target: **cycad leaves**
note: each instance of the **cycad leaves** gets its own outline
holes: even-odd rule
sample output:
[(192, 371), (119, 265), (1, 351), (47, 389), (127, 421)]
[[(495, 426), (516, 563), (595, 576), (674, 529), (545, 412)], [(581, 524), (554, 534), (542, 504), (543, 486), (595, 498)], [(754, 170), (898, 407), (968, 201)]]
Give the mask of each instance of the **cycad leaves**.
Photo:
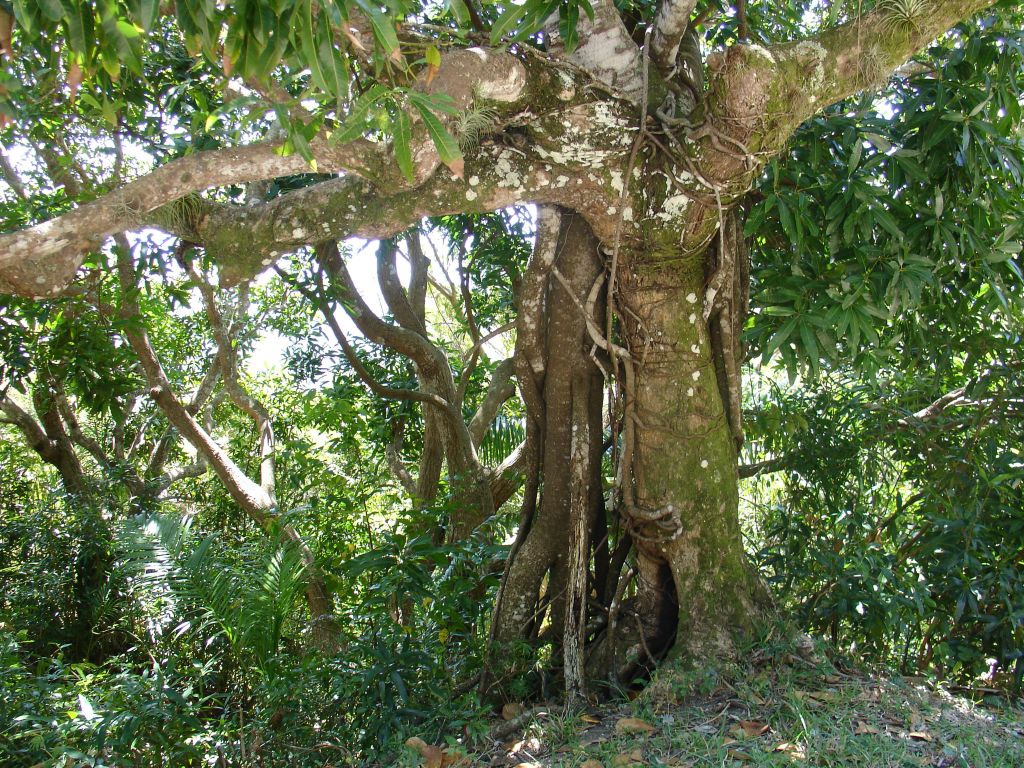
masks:
[(195, 624), (225, 638), (235, 653), (253, 652), (258, 665), (263, 666), (278, 650), (286, 624), (304, 587), (305, 569), (301, 556), (294, 545), (286, 541), (274, 546), (261, 542), (232, 551), (225, 548), (214, 533), (201, 538), (192, 533), (190, 523), (165, 515), (129, 524), (122, 540), (122, 564), (138, 588), (140, 596), (152, 605), (164, 606), (158, 620), (185, 620), (181, 626), (190, 627)]

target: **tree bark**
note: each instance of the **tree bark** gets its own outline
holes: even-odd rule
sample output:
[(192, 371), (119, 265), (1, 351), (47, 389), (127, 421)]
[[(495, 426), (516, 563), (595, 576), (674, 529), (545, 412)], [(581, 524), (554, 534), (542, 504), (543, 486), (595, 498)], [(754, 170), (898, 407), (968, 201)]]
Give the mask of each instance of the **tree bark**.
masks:
[[(548, 637), (558, 646), (570, 638), (575, 668), (583, 663), (583, 612), (590, 584), (587, 580), (588, 536), (597, 514), (603, 512), (600, 460), (602, 448), (602, 374), (591, 355), (592, 343), (579, 299), (588, 295), (603, 269), (596, 239), (583, 218), (564, 210), (557, 215), (557, 235), (549, 241), (539, 236), (534, 261), (549, 259), (551, 266), (540, 296), (524, 295), (520, 309), (521, 316), (535, 313), (523, 303), (539, 300), (541, 329), (535, 331), (543, 344), (542, 359), (527, 360), (537, 351), (520, 347), (518, 368), (521, 387), (537, 386), (540, 397), (536, 416), (540, 487), (526, 490), (539, 495), (535, 513), (521, 523), (521, 542), (509, 556), (492, 624), (491, 674), (501, 679), (512, 671), (497, 669), (497, 657), (508, 644), (520, 640), (535, 641), (544, 620)], [(575, 695), (580, 694), (578, 675), (570, 684)], [(566, 285), (554, 278), (554, 269), (563, 276)], [(531, 510), (535, 501), (531, 497), (526, 504)], [(603, 312), (603, 303), (594, 309)]]

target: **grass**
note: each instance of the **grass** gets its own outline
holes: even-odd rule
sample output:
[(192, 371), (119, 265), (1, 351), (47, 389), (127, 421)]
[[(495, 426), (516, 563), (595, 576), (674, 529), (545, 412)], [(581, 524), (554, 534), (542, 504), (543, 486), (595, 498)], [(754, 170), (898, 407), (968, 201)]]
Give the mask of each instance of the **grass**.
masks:
[(977, 702), (928, 687), (913, 679), (879, 677), (833, 664), (805, 645), (802, 649), (751, 652), (744, 664), (717, 671), (684, 671), (670, 665), (660, 669), (652, 682), (632, 701), (615, 701), (582, 713), (565, 714), (559, 707), (540, 711), (531, 723), (501, 742), (449, 764), (581, 768), (659, 768), (740, 768), (744, 766), (907, 768), (1021, 768), (1024, 764), (1024, 710), (1004, 698)]

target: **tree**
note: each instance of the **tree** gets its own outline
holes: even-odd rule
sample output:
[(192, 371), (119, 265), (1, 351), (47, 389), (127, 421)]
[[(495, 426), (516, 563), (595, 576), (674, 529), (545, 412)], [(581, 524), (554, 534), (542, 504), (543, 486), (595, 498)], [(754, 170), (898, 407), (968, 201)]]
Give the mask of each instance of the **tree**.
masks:
[[(3, 39), (15, 76), (7, 75), (7, 118), (24, 145), (36, 144), (58, 198), (40, 215), (25, 206), (20, 226), (0, 238), (0, 290), (45, 301), (76, 292), (81, 270), (114, 284), (106, 265), (116, 262), (120, 330), (135, 354), (148, 391), (171, 425), (217, 474), (240, 507), (261, 522), (274, 514), (273, 428), (267, 410), (244, 390), (234, 350), (245, 319), (246, 283), (272, 266), (319, 311), (354, 370), (378, 396), (420, 403), (424, 420), (417, 477), (402, 464), (403, 424), (394, 421), (392, 466), (417, 505), (436, 498), (444, 466), (456, 502), (443, 533), (450, 541), (468, 536), (515, 492), (514, 478), (525, 476), (520, 527), (505, 566), (491, 625), (494, 648), (542, 636), (562, 649), (567, 694), (581, 696), (586, 675), (627, 679), (669, 651), (686, 658), (721, 657), (767, 605), (759, 580), (745, 561), (738, 518), (737, 457), (743, 438), (740, 380), (749, 273), (744, 217), (747, 193), (804, 121), (835, 103), (880, 86), (914, 53), (991, 2), (972, 0), (838, 4), (786, 12), (757, 6), (669, 1), (618, 8), (611, 1), (482, 6), (455, 0), (440, 9), (363, 3), (253, 2), (223, 6), (209, 1), (14, 4), (15, 33)], [(533, 253), (514, 283), (516, 354), (492, 372), (488, 388), (470, 387), (488, 333), (473, 315), (479, 309), (465, 264), (447, 295), (466, 327), (471, 346), (457, 366), (427, 322), (428, 261), (418, 235), (406, 233), (425, 217), (483, 214), (523, 203), (539, 204)], [(147, 337), (139, 284), (151, 265), (122, 233), (153, 227), (178, 238), (176, 256), (203, 298), (215, 343), (209, 372), (259, 429), (260, 483), (250, 479), (182, 400)], [(357, 290), (337, 241), (350, 236), (379, 239), (378, 280), (391, 318), (377, 317)], [(486, 431), (512, 393), (513, 375), (526, 413), (524, 441), (500, 466), (486, 466), (479, 453)], [(342, 307), (366, 338), (408, 359), (416, 386), (387, 386), (365, 365), (335, 316)], [(81, 117), (81, 128), (26, 124), (43, 93)], [(90, 174), (72, 148), (113, 147), (113, 160)], [(156, 165), (128, 176), (125, 142), (153, 151)], [(483, 230), (449, 225), (455, 248), (479, 247)], [(412, 275), (406, 285), (398, 278), (396, 236), (403, 235)], [(311, 578), (313, 616), (329, 615), (329, 595)], [(189, 123), (194, 144), (167, 151), (165, 144)], [(601, 484), (606, 452), (615, 478), (607, 499)], [(282, 256), (311, 249), (311, 261), (292, 266)], [(8, 162), (5, 175), (15, 193), (25, 188)], [(613, 383), (605, 416), (604, 380)], [(802, 346), (816, 362), (813, 337)], [(502, 675), (494, 652), (490, 678)]]

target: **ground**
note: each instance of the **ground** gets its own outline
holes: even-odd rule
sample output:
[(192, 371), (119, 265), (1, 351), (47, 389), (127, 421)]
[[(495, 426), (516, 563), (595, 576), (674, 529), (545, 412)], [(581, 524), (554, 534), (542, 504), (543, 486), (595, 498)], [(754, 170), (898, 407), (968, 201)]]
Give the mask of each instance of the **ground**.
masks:
[(410, 748), (404, 763), (432, 768), (489, 765), (516, 768), (694, 768), (760, 766), (862, 766), (866, 768), (1019, 768), (1024, 765), (1024, 707), (981, 688), (956, 694), (927, 685), (923, 679), (878, 676), (827, 659), (819, 650), (796, 647), (752, 653), (746, 663), (720, 672), (681, 673), (677, 668), (664, 668), (636, 698), (625, 697), (582, 713), (565, 714), (560, 707), (540, 708), (518, 715), (514, 704), (503, 713), (513, 719), (492, 728), (489, 746), (470, 752), (454, 745), (443, 751)]

